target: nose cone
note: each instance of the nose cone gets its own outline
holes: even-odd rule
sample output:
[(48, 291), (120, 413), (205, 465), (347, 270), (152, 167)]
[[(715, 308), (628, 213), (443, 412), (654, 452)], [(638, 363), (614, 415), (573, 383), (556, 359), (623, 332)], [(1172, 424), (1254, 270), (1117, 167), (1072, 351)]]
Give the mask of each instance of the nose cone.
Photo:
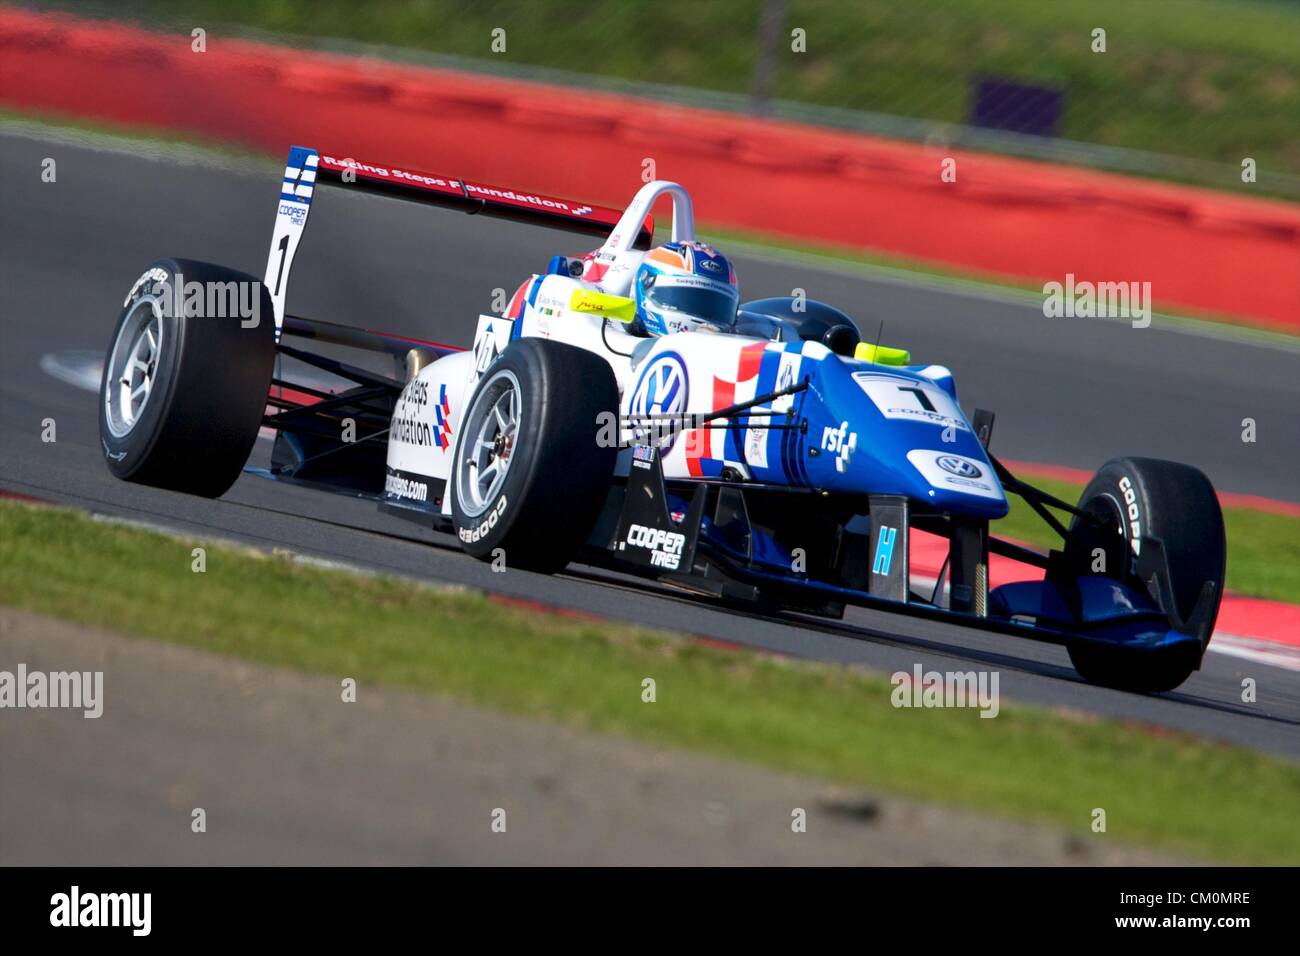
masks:
[(887, 368), (869, 363), (830, 357), (821, 363), (820, 394), (825, 403), (826, 420), (822, 421), (822, 451), (835, 453), (836, 474), (822, 465), (825, 486), (854, 493), (902, 494), (926, 509), (978, 518), (996, 519), (1005, 516), (1010, 509), (996, 472), (956, 400), (954, 387), (943, 388), (914, 368)]
[(906, 460), (919, 476), (914, 497), (932, 504), (935, 509), (994, 519), (1005, 516), (1009, 509), (1004, 491), (990, 462), (976, 441), (976, 448), (964, 447), (963, 453), (935, 448), (918, 448), (907, 451)]

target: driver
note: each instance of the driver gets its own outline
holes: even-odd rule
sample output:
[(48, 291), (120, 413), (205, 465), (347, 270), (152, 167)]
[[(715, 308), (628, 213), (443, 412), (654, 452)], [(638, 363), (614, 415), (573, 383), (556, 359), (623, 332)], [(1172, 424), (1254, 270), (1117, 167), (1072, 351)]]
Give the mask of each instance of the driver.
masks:
[(631, 328), (634, 334), (658, 336), (681, 331), (731, 331), (735, 325), (739, 295), (736, 273), (729, 260), (708, 244), (691, 241), (667, 243), (646, 252), (632, 282), (637, 314)]

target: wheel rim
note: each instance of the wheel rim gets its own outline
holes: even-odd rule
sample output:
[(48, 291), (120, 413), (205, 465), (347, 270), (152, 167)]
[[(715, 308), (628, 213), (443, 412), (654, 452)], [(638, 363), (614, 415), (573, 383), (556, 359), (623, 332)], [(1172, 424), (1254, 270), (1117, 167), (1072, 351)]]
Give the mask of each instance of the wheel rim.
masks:
[(155, 298), (149, 295), (137, 301), (122, 324), (110, 354), (105, 389), (106, 420), (109, 431), (114, 437), (121, 438), (130, 433), (142, 416), (151, 396), (156, 380), (157, 367), (162, 353), (163, 339), (162, 313)]
[(491, 376), (481, 389), (466, 418), (463, 443), (458, 453), (457, 482), (459, 505), (466, 517), (474, 518), (485, 512), (498, 495), (505, 481), (517, 450), (517, 440), (522, 419), (521, 387), (513, 372), (502, 370)]

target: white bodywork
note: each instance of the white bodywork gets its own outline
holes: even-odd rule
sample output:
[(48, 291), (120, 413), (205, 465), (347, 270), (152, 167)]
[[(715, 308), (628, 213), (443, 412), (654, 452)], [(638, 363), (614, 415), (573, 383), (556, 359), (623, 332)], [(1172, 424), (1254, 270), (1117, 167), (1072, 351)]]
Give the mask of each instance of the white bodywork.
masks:
[[(644, 253), (632, 247), (656, 200), (667, 195), (673, 202), (672, 240), (687, 241), (694, 239), (694, 216), (689, 194), (680, 184), (655, 180), (640, 189), (601, 248), (594, 255), (595, 268), (587, 269), (587, 278), (558, 275), (535, 276), (527, 284), (531, 290), (517, 318), (480, 314), (471, 351), (446, 356), (421, 370), (407, 385), (395, 408), (388, 445), (386, 494), (391, 498), (426, 508), (440, 501), (441, 514), (450, 515), (450, 499), (443, 493), (450, 476), (460, 434), (457, 427), (480, 376), (514, 337), (534, 336), (572, 344), (602, 356), (609, 362), (626, 405), (635, 355), (638, 360), (651, 354), (657, 341), (628, 334), (625, 323), (572, 308), (575, 292), (590, 291), (625, 297)], [(711, 404), (701, 395), (702, 404), (683, 410), (711, 411)], [(731, 345), (749, 341), (727, 336)], [(710, 349), (707, 361), (717, 361)], [(721, 336), (704, 336), (719, 341)]]
[[(688, 194), (676, 183), (654, 181), (641, 189), (597, 254), (585, 258), (581, 277), (558, 273), (534, 276), (519, 289), (505, 316), (480, 315), (472, 349), (438, 359), (409, 382), (396, 407), (388, 444), (388, 498), (392, 501), (450, 514), (450, 497), (445, 493), (458, 450), (460, 421), (481, 375), (516, 337), (537, 337), (570, 344), (601, 356), (611, 367), (620, 393), (620, 414), (635, 421), (646, 414), (669, 417), (711, 412), (786, 388), (803, 380), (809, 362), (821, 362), (832, 354), (823, 344), (809, 341), (780, 342), (734, 334), (687, 331), (650, 339), (629, 333), (628, 324), (582, 306), (584, 295), (626, 296), (643, 254), (631, 245), (656, 199), (669, 195), (674, 207), (672, 234), (677, 241), (694, 239), (694, 219)], [(636, 440), (658, 444), (665, 477), (708, 477), (731, 471), (741, 478), (781, 483), (788, 481), (789, 448), (783, 463), (782, 433), (764, 426), (767, 419), (755, 416), (737, 428), (663, 429), (652, 434), (642, 429), (635, 437), (625, 423), (619, 437), (625, 446)], [(831, 447), (842, 473), (856, 446), (856, 434)], [(786, 396), (754, 411), (785, 412), (794, 399)], [(951, 381), (947, 370), (934, 365), (922, 373), (936, 382)], [(632, 451), (627, 447), (618, 459), (617, 474), (626, 474)], [(939, 401), (955, 405), (945, 392)]]

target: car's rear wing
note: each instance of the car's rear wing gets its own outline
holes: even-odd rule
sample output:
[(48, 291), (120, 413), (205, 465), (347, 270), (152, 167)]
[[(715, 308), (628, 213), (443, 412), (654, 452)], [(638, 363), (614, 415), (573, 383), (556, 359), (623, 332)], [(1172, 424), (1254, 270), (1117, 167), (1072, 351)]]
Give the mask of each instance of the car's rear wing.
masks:
[[(609, 239), (622, 217), (622, 211), (410, 169), (361, 161), (295, 145), (290, 151), (285, 169), (276, 221), (264, 279), (274, 304), (277, 340), (285, 320), (284, 306), (291, 267), (318, 185), (327, 184), (500, 218), (504, 218), (578, 232)], [(634, 241), (636, 248), (650, 248), (654, 223), (647, 216)]]

